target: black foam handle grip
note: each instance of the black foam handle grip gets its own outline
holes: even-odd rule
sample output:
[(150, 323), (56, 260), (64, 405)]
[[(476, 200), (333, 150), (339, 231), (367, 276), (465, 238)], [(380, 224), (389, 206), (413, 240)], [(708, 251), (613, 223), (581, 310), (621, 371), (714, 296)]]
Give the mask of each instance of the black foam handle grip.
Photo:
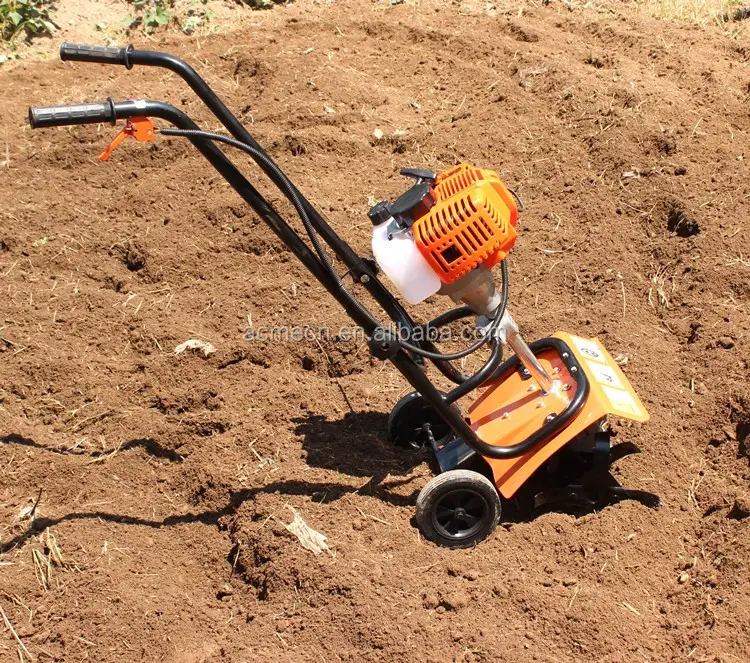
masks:
[(64, 61), (73, 61), (124, 65), (129, 68), (128, 52), (133, 47), (110, 47), (82, 44), (62, 43), (60, 47), (60, 58)]
[(30, 107), (28, 116), (30, 125), (32, 129), (60, 126), (84, 124), (93, 124), (110, 121), (113, 125), (116, 119), (113, 105), (110, 101), (102, 102), (62, 106), (40, 107)]

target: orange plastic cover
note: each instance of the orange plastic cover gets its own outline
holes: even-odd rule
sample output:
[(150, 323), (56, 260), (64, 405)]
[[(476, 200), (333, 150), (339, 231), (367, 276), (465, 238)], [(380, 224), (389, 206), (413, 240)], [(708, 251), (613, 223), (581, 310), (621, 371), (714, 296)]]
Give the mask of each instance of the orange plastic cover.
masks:
[[(561, 332), (553, 335), (564, 341), (572, 351), (589, 381), (590, 389), (586, 402), (576, 417), (554, 437), (516, 458), (500, 459), (485, 458), (492, 470), (497, 488), (504, 497), (510, 498), (547, 459), (598, 420), (608, 415), (644, 422), (649, 419), (648, 413), (623, 372), (602, 344), (595, 338), (588, 339)], [(517, 370), (505, 380), (496, 382), (484, 391), (469, 408), (469, 418), (471, 426), (482, 440), (494, 446), (510, 446), (524, 439), (543, 425), (546, 415), (553, 413), (560, 413), (575, 395), (577, 386), (562, 360), (554, 350), (544, 350), (538, 357), (541, 364), (556, 380), (556, 389), (542, 398), (529, 380), (523, 380)], [(560, 389), (563, 384), (569, 385), (568, 390)]]
[(451, 283), (483, 264), (491, 268), (505, 258), (515, 242), (518, 209), (515, 200), (495, 172), (474, 167), (464, 163), (442, 173), (437, 177), (434, 189), (437, 202), (428, 212), (416, 220), (412, 228), (417, 247), (444, 283)]

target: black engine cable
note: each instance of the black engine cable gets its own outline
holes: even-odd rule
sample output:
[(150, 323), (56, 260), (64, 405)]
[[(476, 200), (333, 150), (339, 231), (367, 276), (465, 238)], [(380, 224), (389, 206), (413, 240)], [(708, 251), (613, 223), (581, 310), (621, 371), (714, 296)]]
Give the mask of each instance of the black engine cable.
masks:
[(420, 348), (405, 341), (399, 341), (400, 345), (409, 351), (429, 359), (436, 359), (450, 361), (460, 359), (469, 355), (476, 351), (489, 341), (493, 339), (505, 313), (507, 306), (509, 285), (508, 284), (508, 270), (506, 260), (501, 261), (502, 282), (501, 291), (501, 302), (496, 311), (489, 326), (484, 333), (482, 337), (469, 347), (457, 352), (448, 354), (431, 352)]
[(159, 128), (159, 133), (170, 136), (191, 137), (199, 137), (225, 143), (246, 152), (259, 164), (265, 166), (272, 171), (278, 180), (277, 186), (292, 204), (300, 218), (321, 261), (332, 277), (341, 285), (340, 279), (331, 264), (329, 259), (320, 243), (319, 238), (313, 226), (297, 192), (288, 178), (275, 163), (263, 150), (222, 134), (197, 130), (188, 130), (168, 128)]

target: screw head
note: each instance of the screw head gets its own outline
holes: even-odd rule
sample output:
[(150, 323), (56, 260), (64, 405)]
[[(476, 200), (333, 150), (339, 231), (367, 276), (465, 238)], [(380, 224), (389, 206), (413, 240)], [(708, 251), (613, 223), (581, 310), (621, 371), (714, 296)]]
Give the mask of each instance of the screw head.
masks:
[(363, 274), (360, 278), (360, 283), (365, 284), (369, 283), (370, 282), (370, 278), (369, 275), (365, 274)]
[(567, 359), (569, 357), (569, 353), (567, 352), (563, 352), (561, 356), (563, 357), (561, 358)]
[(575, 366), (572, 366), (570, 370), (571, 373), (576, 373), (578, 370), (579, 369)]
[(542, 401), (538, 401), (536, 407), (536, 408), (540, 408), (544, 407), (544, 402)]
[(567, 384), (564, 384), (562, 388), (563, 388), (564, 391), (567, 391), (571, 389), (571, 385), (566, 383)]

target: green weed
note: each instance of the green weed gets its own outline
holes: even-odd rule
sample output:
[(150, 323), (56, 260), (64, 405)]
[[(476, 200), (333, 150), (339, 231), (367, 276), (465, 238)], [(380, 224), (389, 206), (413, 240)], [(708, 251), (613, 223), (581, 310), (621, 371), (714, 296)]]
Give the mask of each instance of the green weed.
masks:
[(132, 30), (141, 27), (145, 32), (150, 33), (157, 29), (168, 25), (172, 19), (172, 12), (174, 5), (174, 0), (131, 0), (131, 4), (136, 11), (136, 15), (132, 18), (128, 29)]
[(50, 12), (54, 9), (52, 0), (0, 0), (0, 40), (7, 45), (22, 35), (28, 40), (36, 36), (51, 34), (57, 27), (50, 16)]

